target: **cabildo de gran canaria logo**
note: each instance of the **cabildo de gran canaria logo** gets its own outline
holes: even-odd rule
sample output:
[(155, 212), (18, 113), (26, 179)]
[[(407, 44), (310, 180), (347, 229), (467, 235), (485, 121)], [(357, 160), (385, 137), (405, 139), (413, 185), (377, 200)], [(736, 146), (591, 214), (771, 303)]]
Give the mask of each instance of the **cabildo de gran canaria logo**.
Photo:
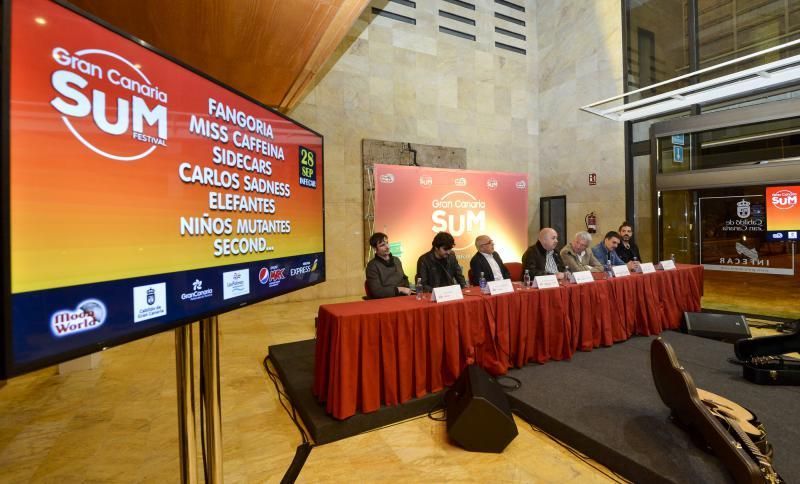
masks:
[(153, 84), (137, 64), (113, 52), (100, 49), (88, 48), (73, 52), (59, 46), (52, 49), (52, 59), (60, 68), (52, 72), (51, 83), (56, 93), (50, 104), (61, 114), (61, 118), (68, 130), (81, 143), (94, 152), (107, 158), (120, 161), (132, 161), (146, 157), (160, 146), (167, 146), (168, 94)]
[(66, 309), (57, 311), (51, 315), (50, 322), (52, 334), (57, 337), (61, 337), (89, 330), (97, 329), (104, 323), (107, 313), (105, 305), (100, 301), (96, 299), (87, 299), (78, 304), (75, 309)]

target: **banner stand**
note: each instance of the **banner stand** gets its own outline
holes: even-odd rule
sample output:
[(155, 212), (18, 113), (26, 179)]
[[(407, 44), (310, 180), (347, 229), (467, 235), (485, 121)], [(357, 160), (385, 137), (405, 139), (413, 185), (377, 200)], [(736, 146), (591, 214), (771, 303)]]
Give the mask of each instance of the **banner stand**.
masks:
[(181, 484), (197, 484), (197, 462), (194, 391), (193, 350), (192, 325), (190, 324), (175, 328), (176, 383), (177, 389), (178, 417), (178, 432)]
[(217, 315), (200, 321), (200, 343), (201, 401), (205, 414), (204, 431), (206, 447), (205, 471), (207, 482), (212, 483), (223, 483), (222, 457), (221, 408), (221, 397), (219, 381), (219, 366), (218, 321)]
[[(200, 423), (205, 440), (204, 459), (204, 474), (208, 483), (219, 483), (223, 482), (221, 419), (221, 396), (219, 380), (218, 318), (214, 316), (200, 321), (200, 404), (204, 419)], [(175, 329), (176, 378), (177, 390), (179, 447), (181, 484), (194, 484), (198, 483), (197, 468), (197, 450), (196, 412), (194, 396), (194, 367), (192, 325), (185, 325)]]

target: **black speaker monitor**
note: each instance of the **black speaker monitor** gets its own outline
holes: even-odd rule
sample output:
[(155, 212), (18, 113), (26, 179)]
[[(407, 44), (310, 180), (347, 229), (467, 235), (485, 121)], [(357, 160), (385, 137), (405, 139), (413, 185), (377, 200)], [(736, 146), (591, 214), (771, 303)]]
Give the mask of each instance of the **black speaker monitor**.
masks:
[(446, 395), (447, 417), (447, 429), (449, 437), (463, 448), (471, 451), (500, 453), (518, 434), (507, 397), (502, 388), (482, 369), (476, 365), (468, 365)]
[(686, 333), (698, 336), (732, 342), (745, 338), (750, 338), (751, 334), (746, 319), (743, 315), (710, 313), (705, 313), (685, 312), (683, 329)]

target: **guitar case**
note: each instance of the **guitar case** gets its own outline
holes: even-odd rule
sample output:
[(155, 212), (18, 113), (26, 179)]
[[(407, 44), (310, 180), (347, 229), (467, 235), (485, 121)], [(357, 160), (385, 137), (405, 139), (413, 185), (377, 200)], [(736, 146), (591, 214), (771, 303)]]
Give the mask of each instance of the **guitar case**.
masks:
[(782, 356), (782, 354), (800, 351), (800, 330), (789, 334), (744, 339), (737, 341), (734, 345), (734, 350), (738, 359), (744, 362), (743, 367), (743, 374), (744, 378), (754, 383), (764, 385), (800, 385), (800, 361)]
[[(767, 460), (771, 458), (772, 449), (764, 437), (759, 444), (748, 438), (736, 439), (723, 424), (720, 418), (711, 413), (707, 405), (701, 400), (696, 387), (690, 375), (680, 364), (671, 346), (660, 338), (656, 338), (651, 345), (651, 369), (655, 385), (662, 400), (670, 409), (673, 421), (710, 449), (723, 463), (737, 483), (742, 484), (748, 483), (783, 482), (779, 475), (775, 474)], [(758, 425), (762, 432), (763, 427)]]

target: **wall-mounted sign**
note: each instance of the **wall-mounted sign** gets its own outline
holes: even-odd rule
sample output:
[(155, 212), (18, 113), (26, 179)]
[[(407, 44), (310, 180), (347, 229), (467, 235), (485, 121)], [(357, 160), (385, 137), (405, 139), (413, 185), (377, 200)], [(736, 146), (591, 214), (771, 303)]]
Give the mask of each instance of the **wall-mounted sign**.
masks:
[(671, 140), (673, 145), (677, 145), (682, 146), (685, 144), (685, 137), (682, 133), (678, 135), (672, 135)]
[(673, 162), (676, 163), (683, 163), (684, 159), (684, 150), (683, 146), (673, 146)]
[(596, 185), (597, 183), (597, 177), (596, 173), (590, 173), (589, 176), (589, 185), (592, 186)]

